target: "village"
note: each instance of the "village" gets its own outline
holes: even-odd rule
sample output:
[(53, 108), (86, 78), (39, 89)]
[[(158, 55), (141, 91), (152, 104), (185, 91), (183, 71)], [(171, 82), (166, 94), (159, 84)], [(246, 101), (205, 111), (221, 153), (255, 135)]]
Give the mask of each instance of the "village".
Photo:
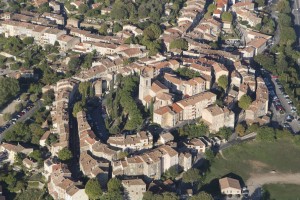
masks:
[[(274, 124), (282, 130), (288, 130), (291, 135), (299, 133), (299, 122), (296, 107), (288, 94), (279, 95), (277, 86), (281, 81), (269, 72), (257, 67), (253, 59), (278, 44), (275, 32), (268, 34), (257, 29), (258, 25), (265, 24), (266, 9), (249, 0), (217, 0), (212, 2), (201, 0), (186, 0), (176, 18), (176, 23), (162, 22), (160, 26), (151, 24), (142, 29), (136, 25), (120, 20), (108, 20), (107, 16), (114, 13), (114, 7), (104, 5), (104, 1), (69, 1), (63, 4), (50, 0), (33, 0), (32, 5), (37, 8), (49, 8), (50, 12), (35, 12), (22, 9), (18, 12), (1, 12), (0, 17), (0, 32), (3, 38), (19, 38), (23, 41), (31, 37), (34, 42), (25, 47), (33, 51), (36, 45), (50, 49), (55, 47), (58, 51), (49, 53), (43, 61), (58, 78), (44, 82), (35, 101), (44, 103), (43, 112), (49, 114), (43, 119), (41, 127), (43, 132), (33, 145), (10, 137), (15, 126), (30, 118), (30, 114), (20, 115), (7, 122), (1, 129), (0, 162), (2, 167), (7, 164), (17, 171), (24, 170), (26, 174), (40, 174), (43, 178), (35, 181), (39, 188), (46, 188), (47, 193), (54, 199), (84, 200), (95, 199), (87, 190), (87, 186), (90, 180), (95, 181), (100, 185), (107, 199), (121, 199), (138, 200), (147, 199), (145, 193), (166, 195), (173, 192), (181, 199), (202, 199), (195, 185), (204, 174), (199, 174), (197, 169), (209, 168), (211, 159), (231, 146), (260, 137), (257, 129)], [(36, 73), (39, 63), (24, 68), (28, 60), (23, 51), (17, 54), (10, 53), (1, 48), (0, 56), (4, 61), (5, 69), (1, 68), (1, 76), (24, 81), (41, 78)], [(217, 193), (210, 194), (216, 199), (248, 199), (252, 194), (243, 180), (224, 174), (218, 180)], [(83, 21), (76, 18), (84, 8), (87, 16), (88, 10), (101, 13), (105, 18), (85, 17)], [(164, 9), (163, 18), (168, 19), (174, 11), (173, 0), (163, 4)], [(124, 191), (110, 190), (113, 181), (119, 182)], [(53, 92), (53, 100), (45, 104), (45, 96)], [(106, 26), (105, 34), (95, 34), (95, 29), (101, 30)], [(151, 46), (151, 42), (163, 46), (158, 49)], [(38, 160), (32, 155), (41, 152)], [(146, 18), (138, 21), (142, 23), (150, 19)], [(37, 104), (26, 111), (37, 108)], [(120, 30), (115, 31), (117, 22)], [(3, 196), (0, 199), (11, 199)]]

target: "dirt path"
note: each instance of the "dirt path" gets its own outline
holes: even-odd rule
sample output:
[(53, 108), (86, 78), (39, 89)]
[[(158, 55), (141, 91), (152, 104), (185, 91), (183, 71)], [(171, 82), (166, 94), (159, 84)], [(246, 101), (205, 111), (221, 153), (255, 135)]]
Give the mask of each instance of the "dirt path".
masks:
[(274, 183), (287, 184), (295, 184), (300, 185), (300, 173), (293, 174), (287, 173), (267, 173), (265, 174), (252, 174), (250, 178), (247, 180), (246, 185), (247, 185), (249, 190), (249, 194), (254, 198), (252, 199), (259, 199), (261, 196), (261, 191), (260, 189), (263, 185), (268, 184)]

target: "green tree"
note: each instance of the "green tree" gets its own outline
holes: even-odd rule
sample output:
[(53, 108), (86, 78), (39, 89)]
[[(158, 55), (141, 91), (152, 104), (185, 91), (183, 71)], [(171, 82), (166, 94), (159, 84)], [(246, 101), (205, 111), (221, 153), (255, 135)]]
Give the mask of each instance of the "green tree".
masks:
[(4, 106), (4, 104), (8, 102), (10, 100), (17, 95), (20, 90), (19, 84), (17, 80), (12, 78), (7, 78), (5, 77), (0, 79), (0, 107)]
[(84, 107), (85, 106), (82, 101), (78, 101), (80, 102), (77, 102), (74, 104), (73, 111), (72, 113), (74, 117), (77, 117), (77, 113), (81, 111), (85, 110)]
[(80, 67), (81, 61), (79, 57), (72, 57), (68, 63), (68, 67), (70, 71), (76, 71), (76, 69), (78, 69)]
[(276, 137), (275, 136), (275, 131), (274, 129), (270, 127), (267, 127), (263, 126), (265, 127), (260, 127), (257, 131), (257, 135), (256, 137), (258, 140), (270, 142), (270, 141), (274, 141)]
[(290, 13), (291, 11), (291, 9), (290, 4), (288, 0), (280, 0), (277, 4), (277, 11), (280, 13)]
[(52, 103), (54, 100), (55, 99), (54, 90), (50, 89), (52, 90), (46, 91), (48, 92), (43, 93), (42, 98), (44, 101), (44, 105), (48, 105)]
[(89, 199), (100, 199), (102, 194), (102, 189), (100, 184), (98, 180), (94, 178), (95, 179), (91, 179), (86, 183), (85, 188), (85, 193), (88, 195)]
[(72, 159), (73, 156), (71, 151), (67, 148), (66, 147), (64, 148), (58, 152), (58, 158), (62, 161), (67, 161), (71, 159)]
[(107, 184), (108, 192), (121, 191), (122, 191), (123, 187), (122, 188), (122, 184), (120, 180), (116, 178), (111, 178), (108, 182)]
[(33, 159), (38, 162), (42, 162), (43, 158), (42, 159), (42, 154), (40, 150), (35, 150), (29, 154), (29, 157)]
[(167, 170), (166, 171), (163, 175), (163, 177), (165, 180), (170, 179), (174, 180), (179, 174), (178, 171), (178, 166), (174, 165), (175, 166), (172, 166)]
[(251, 97), (245, 94), (246, 95), (243, 95), (240, 99), (238, 103), (238, 105), (241, 109), (246, 110), (248, 109), (252, 102), (252, 101)]
[(199, 194), (193, 196), (190, 198), (188, 199), (191, 200), (213, 200), (213, 197), (209, 194), (205, 192), (202, 192), (198, 193)]
[(109, 33), (107, 32), (109, 27), (106, 23), (104, 23), (99, 30), (99, 34), (103, 35), (107, 35)]
[(232, 133), (232, 132), (231, 128), (227, 127), (224, 127), (220, 128), (220, 129), (217, 134), (223, 138), (227, 140), (228, 140)]
[(30, 97), (30, 101), (35, 102), (39, 99), (38, 98), (36, 94), (31, 94)]
[(192, 185), (196, 182), (200, 181), (201, 179), (200, 171), (199, 170), (195, 168), (192, 168), (190, 169), (184, 173), (183, 173), (182, 177), (182, 181), (185, 183), (191, 183)]
[(235, 131), (237, 132), (240, 137), (244, 136), (245, 134), (245, 128), (242, 124), (238, 124), (236, 127)]
[(129, 14), (124, 3), (120, 0), (118, 0), (113, 4), (112, 9), (110, 14), (113, 19), (119, 19), (119, 20), (123, 19), (127, 19), (129, 16)]
[(207, 134), (209, 131), (208, 126), (203, 123), (199, 123), (201, 124), (187, 124), (180, 128), (179, 129), (179, 134), (182, 136), (186, 136), (191, 139), (197, 137), (203, 136)]
[(266, 6), (265, 5), (265, 0), (255, 0), (254, 2), (256, 3), (258, 7)]
[(23, 104), (21, 103), (19, 103), (15, 105), (15, 109), (17, 113), (18, 112), (22, 111), (23, 107)]
[(5, 141), (10, 142), (22, 142), (27, 143), (31, 141), (31, 132), (29, 128), (25, 123), (18, 122), (13, 126), (13, 128), (11, 129), (5, 134), (4, 139)]
[(228, 85), (228, 77), (225, 75), (223, 75), (219, 77), (218, 81), (218, 85), (225, 90), (227, 89)]
[(181, 39), (176, 39), (171, 42), (170, 45), (170, 49), (174, 49), (175, 48), (183, 50), (188, 50), (188, 42), (183, 38), (179, 38)]
[(162, 32), (161, 28), (157, 25), (156, 24), (152, 24), (146, 28), (143, 32), (144, 37), (146, 37), (148, 39), (153, 40), (158, 39)]
[(23, 43), (27, 45), (29, 45), (33, 44), (34, 40), (34, 38), (32, 37), (27, 37), (23, 39)]
[(40, 124), (36, 123), (33, 123), (29, 125), (30, 130), (32, 135), (31, 142), (31, 143), (35, 144), (39, 144), (39, 141), (43, 134), (44, 134), (44, 130), (41, 128)]
[(51, 145), (57, 142), (58, 142), (58, 135), (56, 134), (50, 134), (46, 141), (47, 146), (48, 145)]
[(87, 12), (89, 9), (87, 5), (85, 4), (81, 4), (78, 9), (79, 13), (83, 14)]
[(221, 16), (222, 21), (232, 22), (233, 18), (232, 14), (230, 13), (232, 12), (223, 12)]
[(3, 117), (4, 121), (8, 121), (12, 119), (12, 114), (10, 113), (4, 113)]
[(113, 28), (113, 32), (116, 33), (123, 30), (122, 24), (121, 26), (119, 23), (114, 23)]

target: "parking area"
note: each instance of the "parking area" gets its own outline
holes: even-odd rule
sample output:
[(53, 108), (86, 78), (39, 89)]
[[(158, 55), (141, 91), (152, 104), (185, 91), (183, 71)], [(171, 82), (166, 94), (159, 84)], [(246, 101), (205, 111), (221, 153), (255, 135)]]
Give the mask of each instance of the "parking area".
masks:
[(270, 108), (273, 113), (272, 121), (277, 123), (277, 125), (290, 130), (291, 131), (296, 134), (299, 133), (300, 129), (300, 119), (298, 115), (297, 114), (297, 110), (293, 103), (288, 94), (286, 94), (282, 85), (279, 80), (276, 76), (272, 76), (266, 72), (264, 72), (264, 74), (263, 78), (269, 91), (269, 95), (270, 103), (271, 103)]

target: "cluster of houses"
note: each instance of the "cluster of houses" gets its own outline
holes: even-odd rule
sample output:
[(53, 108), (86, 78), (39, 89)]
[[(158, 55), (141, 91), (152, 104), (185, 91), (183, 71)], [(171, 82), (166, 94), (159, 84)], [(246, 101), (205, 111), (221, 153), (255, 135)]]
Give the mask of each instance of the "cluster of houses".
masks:
[[(55, 199), (88, 199), (81, 182), (74, 180), (68, 166), (57, 161), (53, 157), (57, 156), (59, 151), (65, 148), (70, 149), (70, 127), (69, 108), (76, 98), (79, 82), (92, 81), (96, 96), (101, 96), (103, 91), (114, 85), (118, 73), (124, 76), (135, 74), (140, 75), (139, 90), (139, 99), (146, 108), (153, 107), (153, 122), (166, 129), (174, 127), (182, 122), (200, 118), (209, 128), (210, 132), (217, 132), (223, 127), (234, 128), (237, 118), (242, 119), (249, 123), (255, 123), (264, 124), (269, 122), (268, 111), (269, 98), (268, 91), (263, 80), (255, 76), (248, 64), (240, 61), (249, 59), (265, 50), (272, 37), (244, 27), (243, 36), (246, 46), (233, 53), (215, 49), (201, 42), (206, 41), (217, 41), (223, 29), (231, 29), (231, 23), (221, 21), (221, 14), (229, 10), (233, 12), (240, 21), (247, 21), (249, 25), (254, 26), (261, 23), (261, 19), (254, 13), (254, 3), (245, 1), (241, 2), (233, 2), (230, 9), (228, 0), (216, 0), (216, 9), (210, 18), (202, 19), (205, 9), (206, 2), (202, 0), (187, 0), (178, 17), (176, 26), (166, 28), (160, 37), (164, 43), (168, 51), (165, 55), (158, 54), (150, 57), (146, 47), (138, 44), (124, 44), (125, 40), (132, 36), (138, 36), (143, 34), (142, 30), (132, 25), (124, 25), (123, 30), (111, 36), (102, 36), (78, 28), (78, 21), (70, 19), (66, 20), (60, 14), (60, 5), (54, 1), (49, 2), (49, 6), (53, 8), (54, 13), (46, 13), (40, 14), (22, 11), (18, 13), (1, 13), (0, 32), (6, 36), (33, 37), (36, 43), (42, 45), (59, 45), (62, 51), (70, 50), (83, 54), (96, 51), (100, 56), (92, 62), (92, 66), (79, 72), (71, 78), (60, 80), (55, 85), (43, 87), (43, 93), (53, 88), (55, 95), (55, 100), (51, 108), (52, 127), (40, 138), (40, 146), (47, 146), (51, 153), (52, 157), (44, 161), (44, 167), (43, 174), (48, 181), (49, 194)], [(184, 150), (176, 148), (173, 135), (168, 132), (161, 133), (156, 144), (150, 131), (140, 131), (135, 134), (118, 135), (110, 136), (107, 141), (101, 141), (91, 129), (86, 112), (82, 111), (77, 113), (78, 131), (80, 149), (78, 157), (80, 169), (84, 176), (97, 179), (104, 188), (111, 177), (122, 177), (122, 182), (126, 199), (142, 199), (143, 194), (146, 190), (148, 181), (160, 179), (163, 173), (174, 165), (186, 171), (191, 168), (194, 162), (195, 154), (203, 154), (212, 144), (203, 138), (195, 138), (183, 142)], [(27, 169), (34, 169), (37, 163), (27, 157), (34, 149), (12, 144), (4, 143), (0, 146), (3, 155), (13, 164), (17, 154), (22, 153), (27, 155), (22, 162)], [(219, 181), (222, 194), (241, 195), (241, 189), (239, 181), (231, 178), (224, 178)], [(217, 104), (217, 95), (211, 91), (223, 75), (229, 80), (222, 106)], [(249, 108), (238, 116), (232, 111), (244, 94), (255, 97)], [(169, 49), (171, 42), (179, 38), (184, 38), (188, 43), (188, 50)], [(177, 72), (181, 67), (190, 70), (198, 76), (191, 78), (183, 77)], [(50, 145), (45, 143), (51, 134), (58, 134), (58, 141)], [(72, 0), (71, 4), (77, 9), (85, 2)], [(34, 0), (37, 7), (47, 2), (47, 0)], [(30, 76), (29, 71), (20, 71), (20, 77)], [(102, 8), (101, 13), (110, 13), (110, 8)], [(125, 152), (134, 153), (129, 156), (120, 156)], [(94, 3), (92, 9), (98, 8), (100, 3)], [(127, 62), (131, 58), (138, 58), (133, 62)], [(135, 178), (143, 176), (144, 180)]]

